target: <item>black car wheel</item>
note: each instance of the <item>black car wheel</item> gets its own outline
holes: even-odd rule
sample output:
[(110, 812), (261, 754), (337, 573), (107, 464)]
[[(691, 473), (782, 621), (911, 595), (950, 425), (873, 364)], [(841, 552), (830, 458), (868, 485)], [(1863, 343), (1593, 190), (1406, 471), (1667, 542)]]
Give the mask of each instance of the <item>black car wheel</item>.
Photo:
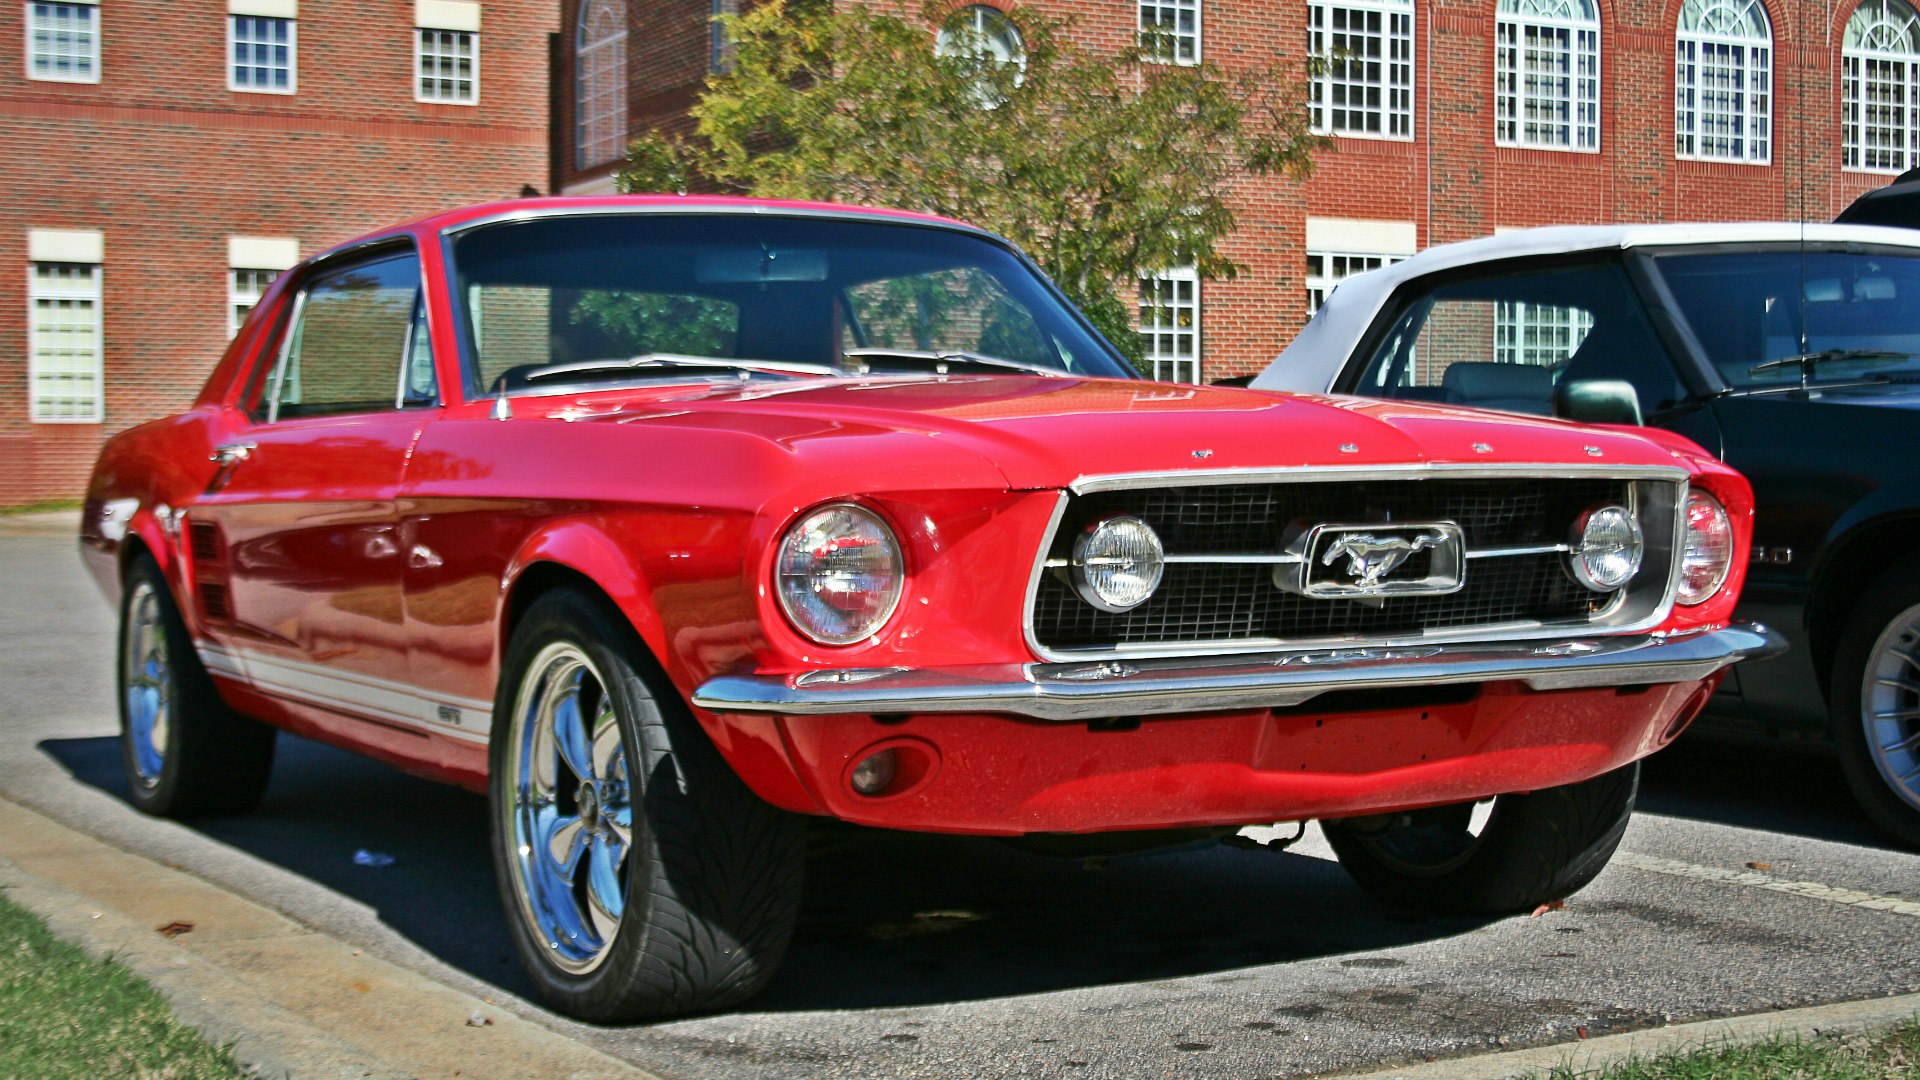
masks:
[(798, 914), (805, 841), (798, 818), (761, 802), (737, 777), (690, 715), (621, 614), (597, 597), (562, 589), (537, 599), (513, 633), (495, 706), (490, 789), (494, 861), (515, 945), (541, 996), (557, 1010), (581, 1019), (610, 1022), (664, 1017), (731, 1006), (762, 989), (779, 964)]
[(1869, 587), (1842, 635), (1836, 652), (1831, 699), (1833, 730), (1845, 773), (1859, 803), (1878, 826), (1906, 845), (1920, 847), (1920, 561), (1905, 563)]
[(162, 571), (149, 555), (139, 554), (128, 570), (121, 601), (117, 674), (122, 757), (134, 805), (148, 813), (169, 817), (245, 812), (258, 804), (269, 780), (275, 750), (275, 729), (234, 712), (220, 699), (199, 659)]
[(1343, 866), (1369, 894), (1393, 906), (1429, 912), (1502, 914), (1527, 910), (1574, 893), (1597, 877), (1618, 845), (1630, 817), (1637, 790), (1639, 767), (1636, 763), (1581, 783), (1494, 798), (1489, 812), (1476, 813), (1476, 804), (1458, 804), (1393, 815), (1323, 823), (1324, 832)]

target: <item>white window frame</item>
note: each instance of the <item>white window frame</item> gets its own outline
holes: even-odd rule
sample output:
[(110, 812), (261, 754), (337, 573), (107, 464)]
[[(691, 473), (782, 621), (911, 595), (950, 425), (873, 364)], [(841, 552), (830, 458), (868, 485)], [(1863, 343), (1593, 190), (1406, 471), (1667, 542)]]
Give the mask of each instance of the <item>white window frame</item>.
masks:
[[(1203, 60), (1202, 43), (1203, 39), (1201, 0), (1136, 0), (1137, 28), (1143, 49), (1142, 55), (1148, 62), (1187, 66), (1199, 65)], [(1189, 33), (1179, 30), (1181, 15), (1191, 14), (1192, 29)], [(1149, 35), (1154, 35), (1157, 40), (1149, 41)]]
[[(1314, 133), (1406, 142), (1414, 138), (1415, 59), (1416, 55), (1415, 8), (1412, 0), (1317, 0), (1308, 4), (1308, 55), (1321, 61), (1321, 70), (1310, 79), (1308, 107), (1311, 126)], [(1345, 117), (1360, 115), (1376, 121), (1378, 128), (1335, 121), (1336, 114)], [(1336, 41), (1361, 42), (1361, 50), (1337, 45)], [(1347, 104), (1334, 104), (1337, 90), (1344, 90)], [(1377, 20), (1377, 29), (1364, 26), (1366, 20)], [(1335, 20), (1344, 20), (1344, 27), (1335, 28)]]
[(710, 0), (709, 52), (708, 65), (710, 73), (723, 75), (731, 73), (733, 66), (734, 48), (729, 32), (721, 21), (723, 16), (738, 16), (740, 12), (739, 0)]
[[(475, 106), (479, 103), (480, 79), (480, 35), (477, 31), (421, 26), (414, 29), (414, 98), (417, 102), (448, 105)], [(450, 54), (438, 51), (429, 52), (428, 41), (430, 35), (437, 39), (452, 38), (457, 50)], [(463, 80), (458, 73), (458, 45), (464, 41), (468, 46), (469, 72)], [(426, 86), (437, 86), (451, 80), (455, 89), (452, 96), (426, 93)], [(436, 73), (446, 64), (452, 64), (454, 73), (450, 80)], [(430, 57), (436, 63), (435, 74), (430, 75), (427, 66)], [(460, 93), (464, 85), (465, 94)]]
[(1864, 0), (1853, 13), (1844, 31), (1840, 78), (1842, 94), (1842, 166), (1845, 171), (1897, 175), (1920, 162), (1920, 14), (1903, 0)]
[[(1495, 143), (1500, 146), (1582, 153), (1597, 153), (1601, 150), (1602, 33), (1597, 6), (1590, 0), (1499, 0), (1495, 30)], [(1529, 64), (1529, 59), (1539, 57), (1553, 61), (1548, 67)]]
[[(1201, 382), (1201, 284), (1196, 268), (1187, 266), (1140, 274), (1139, 333), (1147, 342), (1145, 355), (1151, 366), (1151, 377), (1161, 381), (1196, 383)], [(1177, 294), (1182, 284), (1191, 286), (1190, 300), (1182, 301)], [(1179, 322), (1182, 311), (1188, 313), (1189, 323), (1183, 327)]]
[[(228, 88), (231, 92), (270, 94), (286, 96), (296, 94), (298, 86), (298, 23), (296, 18), (280, 16), (229, 12), (228, 19), (226, 62)], [(240, 64), (235, 57), (235, 49), (240, 43), (239, 28), (242, 18), (254, 22), (283, 22), (287, 29), (287, 84), (284, 88), (272, 86), (242, 85), (237, 77), (239, 68), (245, 67), (251, 71), (263, 67), (255, 63)], [(265, 71), (278, 70), (276, 65), (265, 65)], [(250, 41), (250, 45), (262, 44)], [(275, 43), (265, 42), (269, 47)]]
[(1771, 164), (1773, 84), (1772, 26), (1761, 0), (1686, 0), (1676, 26), (1675, 66), (1676, 156), (1682, 159), (1765, 165)]
[[(103, 270), (99, 263), (64, 262), (39, 259), (28, 265), (28, 393), (30, 420), (37, 424), (98, 424), (104, 420)], [(43, 354), (39, 344), (41, 333), (63, 325), (80, 325), (90, 329), (93, 347), (92, 357), (73, 362), (75, 358)], [(89, 376), (94, 390), (90, 399), (72, 395), (42, 394), (42, 380), (70, 374)], [(66, 287), (41, 281), (41, 269), (83, 270), (87, 272), (85, 286)], [(42, 308), (42, 302), (53, 305), (69, 302), (86, 303), (84, 319), (70, 322), (50, 318), (43, 321), (43, 315), (61, 308)], [(43, 398), (57, 397), (88, 407), (83, 414), (66, 414), (59, 410), (43, 413)]]
[(254, 267), (230, 267), (228, 271), (228, 295), (229, 339), (235, 336), (249, 314), (258, 305), (273, 282), (284, 271)]
[(1495, 305), (1494, 334), (1494, 362), (1499, 363), (1555, 368), (1566, 362), (1593, 329), (1594, 319), (1590, 311), (1557, 305), (1544, 305), (1514, 301), (1497, 301)]
[(1410, 257), (1410, 253), (1394, 253), (1375, 251), (1310, 250), (1306, 252), (1307, 264), (1305, 286), (1307, 297), (1307, 311), (1309, 318), (1316, 313), (1337, 285), (1347, 277), (1398, 263)]
[[(97, 0), (62, 0), (58, 2), (26, 0), (23, 7), (25, 76), (33, 81), (85, 84), (99, 84), (101, 77), (100, 41), (101, 37), (100, 15)], [(72, 14), (86, 13), (85, 52), (70, 54), (78, 61), (84, 59), (85, 73), (61, 74), (51, 71), (37, 71), (37, 62), (43, 57), (52, 60), (61, 55), (53, 49), (43, 53), (35, 48), (40, 21), (35, 9), (43, 7), (53, 9), (69, 9)], [(58, 31), (55, 26), (49, 26), (46, 31), (50, 36)], [(71, 31), (78, 39), (78, 31)]]
[[(627, 136), (628, 111), (627, 92), (627, 67), (628, 9), (625, 0), (587, 0), (581, 5), (575, 40), (575, 168), (584, 169), (620, 159)], [(618, 30), (589, 42), (587, 38), (590, 18), (599, 11), (611, 9), (617, 17)]]

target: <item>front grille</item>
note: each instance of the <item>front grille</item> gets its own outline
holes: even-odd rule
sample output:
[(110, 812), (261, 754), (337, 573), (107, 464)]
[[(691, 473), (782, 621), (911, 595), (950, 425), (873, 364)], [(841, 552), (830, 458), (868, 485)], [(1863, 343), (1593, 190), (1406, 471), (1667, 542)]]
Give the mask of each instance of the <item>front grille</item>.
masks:
[[(1612, 621), (1653, 610), (1664, 591), (1677, 484), (1614, 478), (1432, 478), (1270, 483), (1101, 491), (1073, 497), (1056, 531), (1032, 602), (1035, 643), (1059, 652), (1108, 651), (1150, 646), (1258, 647), (1421, 637), (1498, 626), (1589, 626), (1598, 615)], [(1563, 552), (1538, 552), (1467, 559), (1464, 587), (1449, 594), (1348, 599), (1307, 597), (1275, 585), (1275, 565), (1248, 561), (1168, 562), (1159, 590), (1140, 607), (1117, 613), (1100, 610), (1076, 595), (1068, 566), (1074, 539), (1092, 522), (1118, 513), (1138, 517), (1157, 530), (1169, 555), (1220, 557), (1282, 553), (1290, 537), (1320, 523), (1448, 522), (1459, 524), (1468, 551), (1563, 544), (1580, 512), (1599, 504), (1643, 505), (1651, 499), (1665, 508), (1639, 507), (1649, 549), (1645, 567), (1625, 591), (1642, 594), (1640, 603), (1628, 604), (1617, 593), (1596, 594), (1571, 579)], [(1419, 574), (1421, 555), (1407, 562), (1406, 573)]]

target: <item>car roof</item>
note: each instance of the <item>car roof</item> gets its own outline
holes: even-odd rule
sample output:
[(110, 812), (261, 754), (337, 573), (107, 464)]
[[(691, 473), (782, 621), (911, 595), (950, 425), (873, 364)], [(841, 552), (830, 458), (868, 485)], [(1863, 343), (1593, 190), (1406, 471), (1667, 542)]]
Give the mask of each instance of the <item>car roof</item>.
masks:
[(991, 236), (977, 227), (957, 220), (910, 210), (829, 203), (714, 195), (635, 194), (631, 195), (537, 196), (459, 207), (433, 213), (371, 232), (317, 253), (316, 258), (410, 232), (430, 234), (451, 232), (495, 221), (594, 213), (763, 214), (772, 216), (835, 217), (938, 226)]
[(1670, 223), (1587, 226), (1555, 226), (1521, 229), (1481, 238), (1431, 247), (1399, 263), (1343, 279), (1303, 330), (1250, 385), (1263, 389), (1323, 391), (1331, 387), (1353, 348), (1397, 288), (1406, 281), (1437, 272), (1504, 260), (1640, 248), (1736, 244), (1812, 243), (1816, 244), (1863, 243), (1920, 249), (1920, 231), (1891, 227), (1790, 222), (1748, 222), (1740, 223)]

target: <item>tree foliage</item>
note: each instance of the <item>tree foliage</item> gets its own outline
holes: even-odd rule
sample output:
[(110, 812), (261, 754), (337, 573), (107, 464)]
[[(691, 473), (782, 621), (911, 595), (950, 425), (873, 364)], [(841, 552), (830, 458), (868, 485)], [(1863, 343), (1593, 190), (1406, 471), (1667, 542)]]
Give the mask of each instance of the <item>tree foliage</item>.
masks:
[(1230, 278), (1240, 269), (1219, 247), (1236, 226), (1228, 195), (1245, 172), (1303, 178), (1322, 139), (1310, 133), (1300, 85), (1277, 60), (1257, 70), (1227, 71), (1210, 63), (1182, 66), (1152, 61), (1165, 42), (1150, 40), (1116, 55), (1097, 53), (1075, 42), (1071, 24), (1025, 8), (1011, 14), (1024, 43), (1024, 64), (1001, 63), (968, 27), (949, 27), (950, 47), (936, 50), (926, 27), (858, 3), (833, 6), (821, 0), (774, 0), (744, 15), (720, 17), (732, 48), (730, 70), (713, 76), (691, 114), (697, 125), (692, 139), (653, 131), (633, 144), (620, 183), (628, 191), (683, 191), (691, 187), (774, 197), (897, 206), (967, 220), (1005, 236), (1027, 251), (1112, 340), (1138, 362), (1141, 346), (1133, 331), (1133, 282), (1141, 271), (1190, 264), (1205, 278)]

